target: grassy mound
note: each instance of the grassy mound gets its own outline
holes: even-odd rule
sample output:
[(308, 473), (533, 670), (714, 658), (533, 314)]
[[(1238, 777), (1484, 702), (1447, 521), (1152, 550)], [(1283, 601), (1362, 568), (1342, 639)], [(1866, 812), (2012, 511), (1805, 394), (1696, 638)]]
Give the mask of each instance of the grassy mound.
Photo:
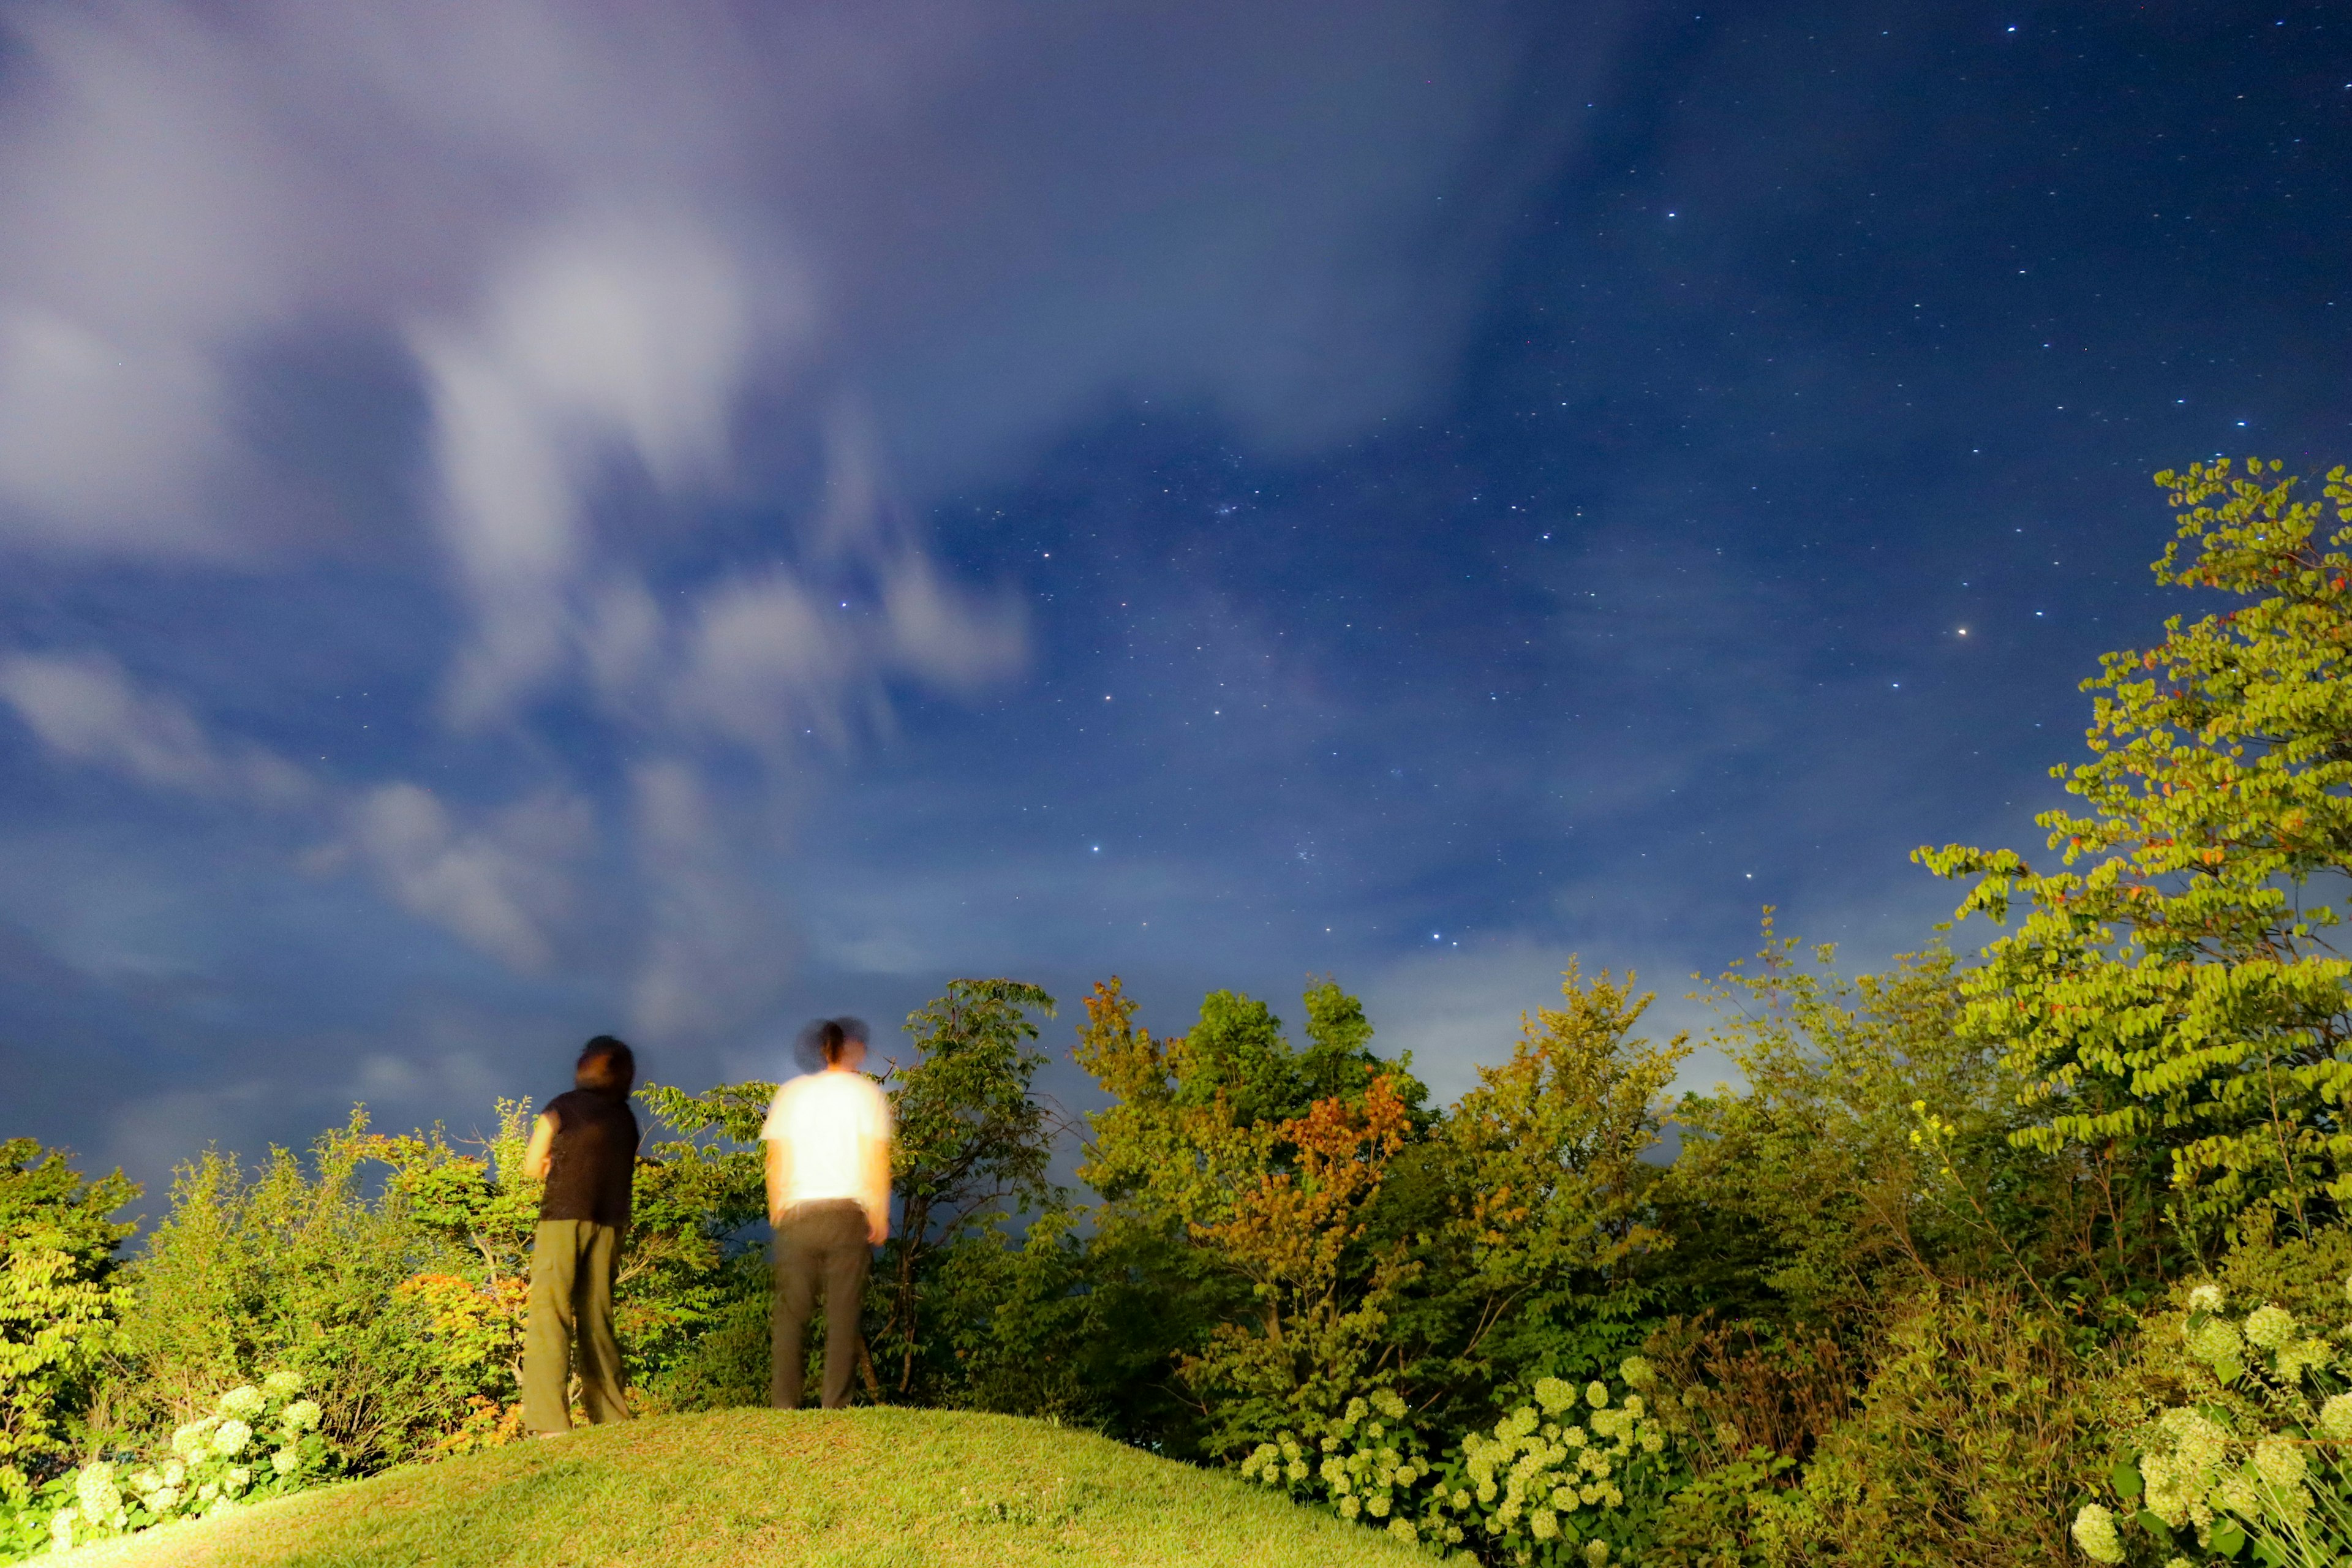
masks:
[(830, 1414), (737, 1410), (612, 1426), (370, 1479), (80, 1550), (64, 1562), (139, 1568), (219, 1565), (223, 1568), (715, 1568), (737, 1564), (907, 1568), (954, 1565), (1231, 1564), (1234, 1568), (1332, 1568), (1422, 1560), (1403, 1544), (1260, 1491), (1236, 1479), (1166, 1461), (1095, 1436), (1016, 1418), (880, 1408)]

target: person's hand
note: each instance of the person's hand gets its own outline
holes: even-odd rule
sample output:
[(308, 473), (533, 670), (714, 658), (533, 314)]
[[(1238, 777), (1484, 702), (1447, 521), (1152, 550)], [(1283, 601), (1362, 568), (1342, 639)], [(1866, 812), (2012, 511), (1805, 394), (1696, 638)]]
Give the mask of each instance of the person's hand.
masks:
[(874, 1219), (869, 1221), (868, 1231), (870, 1244), (877, 1247), (886, 1242), (888, 1233), (887, 1219)]

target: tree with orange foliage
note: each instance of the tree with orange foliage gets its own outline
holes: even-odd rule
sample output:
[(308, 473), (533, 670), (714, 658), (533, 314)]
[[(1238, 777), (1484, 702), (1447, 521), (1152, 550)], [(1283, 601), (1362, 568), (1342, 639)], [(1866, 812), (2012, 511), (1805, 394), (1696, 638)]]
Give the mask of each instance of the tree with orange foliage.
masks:
[[(1239, 1451), (1279, 1425), (1313, 1425), (1376, 1384), (1386, 1319), (1382, 1304), (1403, 1273), (1364, 1254), (1365, 1226), (1390, 1162), (1412, 1136), (1421, 1088), (1402, 1067), (1370, 1058), (1360, 1007), (1331, 984), (1308, 994), (1313, 1046), (1294, 1054), (1271, 1028), (1249, 1028), (1263, 1006), (1217, 993), (1192, 1036), (1158, 1039), (1136, 1023), (1137, 1006), (1114, 978), (1087, 996), (1076, 1058), (1117, 1099), (1091, 1119), (1093, 1136), (1079, 1174), (1107, 1198), (1097, 1220), (1110, 1245), (1150, 1237), (1180, 1247), (1216, 1320), (1175, 1358), (1179, 1376), (1208, 1426), (1203, 1443), (1213, 1452)], [(1265, 1115), (1325, 1084), (1354, 1079), (1362, 1089), (1309, 1099), (1296, 1115)], [(1249, 1085), (1239, 1110), (1235, 1085)]]

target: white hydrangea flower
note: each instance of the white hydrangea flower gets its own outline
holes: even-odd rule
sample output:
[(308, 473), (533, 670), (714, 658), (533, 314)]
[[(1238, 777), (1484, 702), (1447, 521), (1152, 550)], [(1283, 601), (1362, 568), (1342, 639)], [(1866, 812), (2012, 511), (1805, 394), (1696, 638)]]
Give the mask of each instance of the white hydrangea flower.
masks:
[(165, 1486), (176, 1488), (183, 1484), (186, 1477), (186, 1466), (177, 1458), (165, 1464), (163, 1473), (163, 1480)]
[(173, 1453), (183, 1458), (192, 1458), (205, 1447), (216, 1418), (205, 1417), (199, 1420), (183, 1425), (174, 1431), (171, 1442)]
[(233, 1458), (241, 1453), (250, 1440), (252, 1434), (251, 1428), (245, 1423), (233, 1417), (223, 1422), (212, 1435), (210, 1445), (212, 1451), (222, 1458)]
[(1418, 1531), (1411, 1521), (1401, 1517), (1389, 1523), (1388, 1532), (1393, 1537), (1409, 1544), (1417, 1542), (1419, 1539)]
[(68, 1505), (51, 1517), (50, 1529), (54, 1550), (59, 1552), (70, 1551), (74, 1545), (75, 1527), (75, 1514), (72, 1505)]
[(2352, 1440), (2352, 1393), (2340, 1393), (2330, 1397), (2323, 1404), (2318, 1418), (2319, 1426), (2331, 1438), (2340, 1441)]
[(1633, 1388), (1645, 1390), (1654, 1386), (1657, 1380), (1654, 1369), (1646, 1358), (1638, 1355), (1628, 1358), (1621, 1364), (1620, 1373), (1621, 1379)]
[[(2226, 1303), (2226, 1300), (2219, 1285), (2207, 1280), (2196, 1286), (2189, 1292), (2188, 1304), (2191, 1310), (2210, 1313), (2221, 1311)], [(2352, 1281), (2347, 1281), (2347, 1299), (2352, 1299)]]
[(288, 1429), (293, 1431), (308, 1431), (315, 1429), (319, 1426), (321, 1415), (320, 1407), (315, 1400), (302, 1399), (288, 1405), (280, 1416), (281, 1424)]
[(1538, 1380), (1534, 1389), (1535, 1398), (1546, 1413), (1556, 1415), (1572, 1406), (1576, 1403), (1577, 1394), (1572, 1385), (1559, 1378), (1548, 1376)]
[(271, 1372), (264, 1380), (263, 1388), (271, 1394), (282, 1396), (301, 1392), (304, 1381), (300, 1373), (288, 1369)]
[(2334, 1348), (2325, 1339), (2307, 1337), (2290, 1343), (2277, 1352), (2276, 1365), (2278, 1374), (2289, 1383), (2296, 1383), (2308, 1372), (2324, 1368), (2334, 1359)]
[(1357, 1519), (1360, 1514), (1362, 1506), (1360, 1499), (1351, 1495), (1341, 1499), (1338, 1506), (1341, 1517), (1351, 1521)]
[(2273, 1304), (2266, 1304), (2248, 1316), (2243, 1326), (2246, 1340), (2263, 1348), (2274, 1351), (2284, 1347), (2293, 1337), (2295, 1325), (2293, 1315)]
[(1401, 1420), (1408, 1411), (1404, 1400), (1392, 1390), (1383, 1389), (1374, 1394), (1370, 1398), (1370, 1404), (1389, 1420)]
[(2201, 1360), (2211, 1363), (2235, 1360), (2241, 1354), (2242, 1345), (2236, 1326), (2219, 1318), (2208, 1321), (2190, 1337), (2191, 1352)]
[(121, 1496), (114, 1479), (112, 1465), (101, 1460), (84, 1466), (76, 1477), (75, 1490), (85, 1518), (94, 1522), (104, 1519), (121, 1509)]
[(1586, 1542), (1583, 1549), (1583, 1556), (1590, 1568), (1601, 1568), (1610, 1560), (1611, 1549), (1607, 1542), (1596, 1539)]
[(2072, 1528), (2073, 1537), (2085, 1554), (2096, 1562), (2108, 1564), (2119, 1564), (2125, 1561), (2125, 1552), (2112, 1512), (2101, 1504), (2094, 1502), (2083, 1505)]
[(265, 1402), (265, 1397), (260, 1388), (247, 1384), (232, 1389), (223, 1394), (218, 1402), (222, 1414), (237, 1416), (248, 1415), (261, 1409)]
[(224, 1480), (225, 1489), (231, 1492), (241, 1491), (251, 1483), (252, 1470), (247, 1467), (236, 1467), (227, 1471)]
[(1607, 1408), (1609, 1394), (1606, 1385), (1596, 1379), (1588, 1384), (1584, 1394), (1588, 1402), (1596, 1410)]
[(2307, 1461), (2301, 1447), (2288, 1439), (2273, 1436), (2263, 1439), (2255, 1447), (2253, 1458), (2254, 1467), (2263, 1479), (2288, 1502), (2288, 1511), (2299, 1514), (2301, 1510), (2294, 1502), (2308, 1502), (2303, 1494), (2303, 1486), (2307, 1475)]
[(1537, 1541), (1548, 1541), (1557, 1538), (1559, 1532), (1557, 1516), (1550, 1509), (1538, 1508), (1528, 1517), (1529, 1532)]
[(167, 1515), (178, 1507), (182, 1494), (176, 1487), (167, 1485), (152, 1493), (146, 1500), (150, 1510), (160, 1518)]

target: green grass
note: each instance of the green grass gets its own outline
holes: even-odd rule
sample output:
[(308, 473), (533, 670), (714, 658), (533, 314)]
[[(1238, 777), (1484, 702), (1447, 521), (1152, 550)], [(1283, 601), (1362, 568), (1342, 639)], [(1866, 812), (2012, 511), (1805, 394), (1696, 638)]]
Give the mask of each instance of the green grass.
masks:
[(1178, 1564), (1249, 1568), (1319, 1568), (1426, 1561), (1401, 1542), (1258, 1490), (1234, 1477), (1182, 1466), (1088, 1435), (1011, 1417), (881, 1408), (829, 1414), (735, 1410), (591, 1428), (557, 1440), (524, 1442), (465, 1459), (415, 1467), (85, 1549), (60, 1562), (135, 1568), (684, 1568), (790, 1564), (816, 1568)]

